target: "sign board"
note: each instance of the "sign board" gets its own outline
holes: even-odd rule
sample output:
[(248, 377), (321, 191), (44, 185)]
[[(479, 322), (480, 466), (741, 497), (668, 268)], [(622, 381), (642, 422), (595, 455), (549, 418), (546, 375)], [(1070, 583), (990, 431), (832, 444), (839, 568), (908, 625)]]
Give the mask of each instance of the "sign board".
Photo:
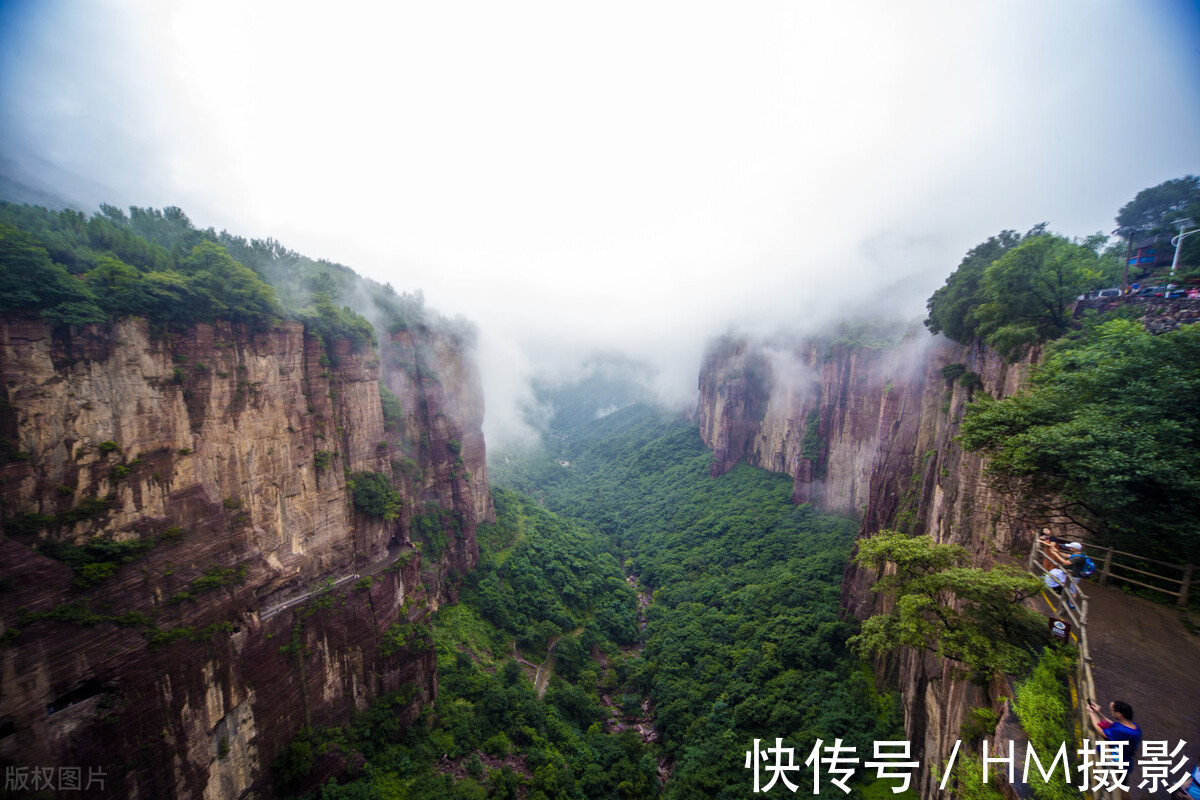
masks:
[(1057, 643), (1066, 643), (1069, 639), (1071, 628), (1071, 622), (1052, 617), (1048, 619), (1049, 627), (1049, 633), (1052, 640)]

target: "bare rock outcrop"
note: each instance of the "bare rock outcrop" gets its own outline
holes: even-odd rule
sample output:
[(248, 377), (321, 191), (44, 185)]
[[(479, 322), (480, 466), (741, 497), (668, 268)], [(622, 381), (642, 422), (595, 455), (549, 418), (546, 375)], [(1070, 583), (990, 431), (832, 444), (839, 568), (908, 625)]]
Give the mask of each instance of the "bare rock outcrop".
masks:
[[(976, 391), (986, 391), (999, 399), (1018, 390), (1027, 367), (1039, 357), (1037, 351), (1013, 365), (983, 347), (965, 347), (921, 333), (888, 348), (839, 346), (815, 340), (765, 343), (723, 339), (710, 348), (701, 373), (698, 417), (702, 438), (715, 451), (714, 474), (720, 474), (740, 461), (793, 476), (793, 499), (835, 512), (856, 514), (861, 518), (860, 539), (885, 528), (930, 534), (938, 541), (964, 545), (976, 565), (989, 566), (997, 553), (1027, 550), (1037, 526), (987, 485), (982, 457), (962, 450), (955, 441), (964, 405)], [(985, 703), (984, 692), (926, 653), (905, 652), (878, 665), (881, 673), (899, 686), (906, 711), (906, 734), (922, 764), (943, 764), (948, 757), (970, 708)], [(870, 590), (878, 576), (851, 565), (847, 567), (843, 585), (843, 608), (860, 619), (875, 612), (878, 599)], [(926, 769), (916, 788), (931, 797), (935, 788)]]
[[(181, 797), (271, 796), (270, 764), (302, 727), (344, 724), (376, 697), (396, 691), (413, 714), (436, 693), (435, 659), (420, 622), (476, 561), (475, 523), (492, 515), (486, 487), (479, 383), (456, 338), (435, 330), (404, 331), (375, 351), (354, 352), (344, 340), (324, 344), (293, 322), (257, 331), (230, 324), (198, 325), (182, 333), (152, 329), (143, 318), (56, 332), (33, 316), (0, 322), (0, 494), (4, 523), (0, 548), (0, 760), (11, 764), (102, 769), (108, 797)], [(402, 490), (400, 518), (390, 522), (355, 511), (347, 477), (360, 469), (385, 474)], [(402, 427), (385, 421), (380, 400), (380, 379), (401, 397)], [(417, 379), (389, 370), (389, 363), (414, 363)], [(435, 549), (413, 532), (441, 529)]]

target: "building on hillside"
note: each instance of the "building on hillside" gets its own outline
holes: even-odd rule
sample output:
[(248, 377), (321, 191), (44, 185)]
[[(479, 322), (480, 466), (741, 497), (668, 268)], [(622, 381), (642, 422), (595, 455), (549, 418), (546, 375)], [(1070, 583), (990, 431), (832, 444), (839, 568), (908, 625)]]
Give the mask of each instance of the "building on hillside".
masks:
[(1132, 254), (1129, 258), (1127, 263), (1129, 267), (1150, 271), (1161, 266), (1170, 267), (1174, 254), (1174, 247), (1170, 244), (1171, 236), (1157, 236), (1137, 242), (1134, 246)]

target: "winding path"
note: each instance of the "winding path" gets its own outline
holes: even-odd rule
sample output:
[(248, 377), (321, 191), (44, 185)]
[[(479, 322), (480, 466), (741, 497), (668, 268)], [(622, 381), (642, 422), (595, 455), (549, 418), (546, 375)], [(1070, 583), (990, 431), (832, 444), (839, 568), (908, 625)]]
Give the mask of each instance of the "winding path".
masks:
[[(534, 682), (535, 691), (539, 699), (543, 698), (553, 671), (553, 654), (558, 643), (566, 634), (561, 634), (552, 638), (547, 645), (547, 654), (545, 660), (538, 666)], [(582, 632), (582, 626), (568, 634), (574, 636)]]

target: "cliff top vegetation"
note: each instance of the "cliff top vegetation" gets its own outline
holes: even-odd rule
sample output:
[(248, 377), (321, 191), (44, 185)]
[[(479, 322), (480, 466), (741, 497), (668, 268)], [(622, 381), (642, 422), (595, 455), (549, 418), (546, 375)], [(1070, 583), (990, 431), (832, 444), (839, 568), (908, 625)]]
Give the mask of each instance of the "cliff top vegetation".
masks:
[(127, 316), (144, 316), (157, 323), (185, 325), (222, 319), (261, 328), (285, 319), (296, 319), (324, 340), (348, 339), (356, 350), (375, 346), (377, 329), (392, 332), (412, 327), (438, 326), (464, 338), (471, 335), (468, 325), (448, 322), (425, 309), (422, 294), (397, 293), (390, 284), (378, 284), (337, 263), (316, 260), (287, 249), (274, 239), (249, 240), (224, 231), (196, 228), (181, 208), (130, 208), (128, 212), (106, 204), (90, 216), (71, 209), (56, 211), (34, 206), (0, 203), (0, 312), (38, 311), (54, 324), (89, 324)]
[[(1120, 285), (1126, 274), (1126, 255), (1135, 242), (1155, 235), (1168, 241), (1179, 218), (1188, 216), (1200, 222), (1200, 178), (1189, 176), (1143, 190), (1117, 213), (1115, 234), (1121, 238), (1112, 242), (1102, 233), (1074, 240), (1048, 232), (1045, 222), (1023, 234), (1007, 229), (971, 249), (946, 281), (927, 301), (928, 315), (924, 323), (930, 330), (962, 343), (983, 342), (1010, 358), (1018, 355), (1032, 344), (1056, 339), (1070, 328), (1069, 308), (1077, 296), (1085, 292)], [(1192, 237), (1180, 251), (1178, 278), (1200, 277), (1200, 237)], [(1142, 276), (1139, 272), (1130, 274), (1132, 280)]]
[(1092, 530), (1106, 542), (1134, 552), (1178, 562), (1200, 559), (1200, 541), (1195, 522), (1200, 512), (1200, 326), (1190, 325), (1156, 336), (1135, 321), (1087, 319), (1083, 330), (1054, 344), (1043, 363), (1032, 371), (1030, 389), (998, 402), (981, 392), (966, 410), (960, 439), (964, 448), (989, 454), (989, 472), (1000, 486), (1050, 517), (1064, 518)]

